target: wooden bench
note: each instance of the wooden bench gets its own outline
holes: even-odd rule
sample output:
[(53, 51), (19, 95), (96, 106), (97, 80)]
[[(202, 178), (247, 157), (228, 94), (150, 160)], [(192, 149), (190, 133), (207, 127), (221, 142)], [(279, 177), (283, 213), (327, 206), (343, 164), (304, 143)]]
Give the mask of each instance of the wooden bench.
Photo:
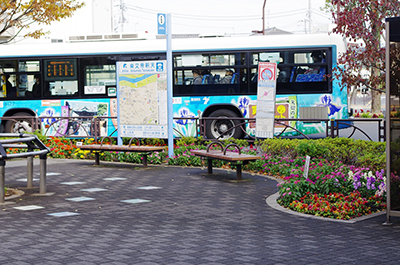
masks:
[[(98, 151), (94, 153), (95, 155), (95, 165), (99, 165), (100, 161), (99, 152), (109, 151), (122, 152), (132, 152), (141, 153), (143, 157), (143, 167), (146, 168), (148, 159), (147, 158), (148, 155), (154, 152), (166, 150), (166, 146), (140, 146), (140, 141), (136, 138), (132, 138), (129, 142), (129, 146), (123, 145), (115, 145), (111, 144), (111, 137), (104, 137), (99, 145), (84, 145), (78, 146), (81, 150)], [(103, 145), (104, 138), (108, 138), (110, 141), (110, 145)], [(139, 144), (135, 146), (131, 144), (133, 139), (136, 139)]]
[[(241, 154), (241, 151), (238, 145), (234, 144), (229, 144), (224, 148), (221, 142), (216, 141), (211, 143), (207, 146), (207, 150), (191, 150), (191, 153), (197, 156), (202, 157), (207, 159), (208, 174), (212, 174), (212, 160), (214, 159), (221, 160), (233, 163), (236, 167), (236, 177), (238, 181), (242, 180), (242, 166), (247, 164), (251, 161), (257, 160), (262, 158), (259, 156), (245, 154)], [(213, 145), (217, 145), (221, 147), (221, 150), (210, 150)], [(239, 152), (234, 152), (227, 149), (231, 147), (235, 147)]]

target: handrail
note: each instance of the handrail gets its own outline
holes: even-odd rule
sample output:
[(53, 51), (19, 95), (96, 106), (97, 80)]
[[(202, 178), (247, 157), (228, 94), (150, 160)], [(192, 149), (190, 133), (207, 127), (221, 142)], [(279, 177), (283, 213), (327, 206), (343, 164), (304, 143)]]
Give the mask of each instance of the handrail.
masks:
[[(0, 204), (5, 203), (5, 170), (6, 160), (25, 157), (27, 158), (27, 187), (29, 188), (33, 187), (33, 157), (39, 155), (40, 159), (40, 181), (39, 194), (46, 194), (46, 166), (47, 154), (51, 150), (41, 142), (36, 135), (26, 134), (17, 134), (5, 133), (0, 135), (0, 137), (11, 138), (14, 139), (0, 139)], [(28, 151), (14, 154), (7, 154), (6, 149), (9, 148), (21, 148), (26, 149)], [(16, 144), (18, 143), (27, 143), (25, 144)], [(40, 149), (36, 151), (35, 149)]]
[(100, 144), (101, 147), (103, 145), (103, 141), (106, 139), (109, 139), (110, 143), (109, 145), (112, 145), (112, 139), (110, 136), (106, 136), (102, 138)]
[[(26, 142), (30, 142), (35, 140), (36, 138), (31, 135), (31, 137), (27, 137), (18, 139), (4, 139), (0, 140), (0, 143), (4, 143), (8, 144), (8, 143), (12, 144), (10, 143)], [(4, 134), (1, 134), (1, 137), (19, 137), (19, 135), (15, 136), (4, 136)]]
[(128, 146), (130, 147), (132, 143), (133, 140), (137, 140), (137, 145), (140, 146), (140, 140), (138, 138), (134, 137), (130, 139)]
[(228, 149), (229, 148), (233, 146), (234, 147), (238, 150), (239, 155), (241, 155), (241, 151), (239, 146), (237, 144), (233, 143), (229, 144), (224, 148), (223, 153), (225, 155)]
[(8, 154), (4, 156), (2, 155), (0, 155), (0, 159), (8, 159), (21, 158), (25, 158), (31, 156), (44, 155), (48, 153), (48, 150), (41, 150), (39, 151), (33, 151), (25, 153)]
[(224, 147), (223, 146), (221, 142), (217, 141), (214, 141), (212, 142), (211, 143), (207, 145), (207, 151), (208, 153), (210, 149), (213, 145), (217, 145), (220, 146), (221, 150), (222, 153)]

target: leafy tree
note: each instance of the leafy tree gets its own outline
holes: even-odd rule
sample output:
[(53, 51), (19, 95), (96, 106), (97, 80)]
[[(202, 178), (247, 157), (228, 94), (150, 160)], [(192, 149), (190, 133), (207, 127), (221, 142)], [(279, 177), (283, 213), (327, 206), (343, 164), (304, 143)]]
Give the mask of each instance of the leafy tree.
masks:
[(75, 11), (83, 6), (85, 3), (79, 3), (74, 0), (0, 0), (0, 35), (5, 35), (9, 29), (15, 28), (16, 32), (12, 37), (4, 42), (10, 42), (24, 29), (29, 30), (23, 37), (29, 37), (38, 38), (48, 33), (49, 32), (43, 32), (43, 29), (30, 30), (30, 26), (35, 25), (48, 25), (55, 21), (59, 21), (64, 18), (72, 16)]
[[(385, 18), (400, 15), (400, 2), (396, 0), (327, 0), (327, 7), (332, 13), (336, 26), (333, 30), (334, 33), (338, 33), (350, 40), (350, 42), (345, 53), (339, 56), (338, 63), (346, 66), (337, 70), (335, 77), (340, 79), (343, 86), (346, 86), (350, 93), (350, 88), (356, 89), (363, 86), (371, 89), (372, 100), (371, 107), (371, 112), (379, 112), (381, 108), (380, 94), (384, 92), (385, 82), (385, 47), (381, 47), (381, 42), (385, 40), (383, 37), (385, 28)], [(361, 70), (366, 70), (370, 73), (369, 78), (364, 78)]]

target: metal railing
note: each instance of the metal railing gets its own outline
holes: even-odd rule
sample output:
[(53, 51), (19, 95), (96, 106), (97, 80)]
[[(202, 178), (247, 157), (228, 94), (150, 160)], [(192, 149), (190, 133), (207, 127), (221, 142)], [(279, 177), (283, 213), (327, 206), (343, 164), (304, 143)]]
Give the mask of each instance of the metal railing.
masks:
[[(54, 136), (58, 136), (80, 138), (95, 137), (96, 139), (105, 135), (101, 133), (102, 122), (109, 120), (118, 119), (114, 116), (81, 116), (78, 117), (74, 116), (50, 116), (52, 117), (44, 116), (39, 117), (27, 116), (12, 116), (8, 117), (2, 117), (1, 120), (6, 124), (8, 122), (12, 122), (12, 126), (8, 126), (16, 133), (31, 132), (41, 129), (45, 136), (50, 136), (50, 132), (52, 132)], [(84, 135), (74, 135), (79, 131), (84, 133)], [(4, 128), (5, 130), (10, 128)], [(29, 126), (26, 124), (29, 123)]]
[[(29, 121), (31, 125), (31, 131), (39, 130), (43, 120), (47, 120), (45, 128), (41, 128), (45, 135), (48, 136), (50, 131), (55, 132), (55, 136), (73, 137), (78, 138), (94, 137), (96, 140), (102, 137), (107, 136), (105, 132), (109, 131), (109, 128), (104, 128), (102, 134), (102, 127), (107, 120), (108, 127), (113, 128), (113, 135), (115, 132), (112, 120), (116, 121), (117, 117), (113, 116), (98, 116), (44, 117), (20, 116), (13, 116), (11, 117), (3, 117), (2, 120), (7, 121), (12, 121), (16, 124), (12, 128), (24, 128), (24, 121)], [(351, 138), (358, 132), (369, 140), (373, 141), (369, 134), (373, 132), (363, 130), (360, 126), (355, 125), (356, 122), (366, 122), (372, 124), (376, 124), (377, 131), (374, 132), (377, 136), (378, 141), (385, 141), (386, 137), (385, 132), (385, 120), (378, 118), (330, 119), (279, 119), (275, 119), (275, 124), (284, 128), (274, 137), (284, 137), (285, 132), (291, 130), (297, 133), (299, 137), (310, 139), (310, 136), (305, 134), (294, 126), (290, 126), (291, 122), (312, 123), (322, 123), (325, 127), (325, 135), (321, 136), (334, 138), (339, 137), (345, 137), (341, 133), (342, 127), (347, 127), (353, 131), (346, 138)], [(249, 124), (255, 123), (256, 118), (222, 117), (208, 117), (198, 118), (192, 117), (188, 118), (176, 117), (173, 121), (189, 121), (194, 122), (197, 129), (197, 133), (196, 137), (202, 136), (206, 139), (207, 121), (212, 120), (228, 120), (239, 121), (236, 125), (228, 129), (224, 134), (229, 134), (232, 130), (240, 128), (248, 140), (254, 141), (255, 137), (248, 134), (244, 128)], [(85, 135), (76, 135), (77, 131), (83, 131)], [(219, 140), (224, 136), (221, 136), (214, 140)], [(176, 134), (181, 133), (175, 129)], [(24, 131), (17, 131), (21, 133)]]
[[(299, 134), (302, 137), (306, 139), (311, 139), (310, 136), (305, 134), (297, 128), (290, 125), (290, 122), (317, 123), (325, 123), (325, 138), (332, 137), (330, 138), (342, 137), (340, 133), (343, 128), (348, 128), (353, 131), (345, 138), (352, 138), (356, 132), (359, 132), (369, 140), (373, 141), (369, 134), (373, 132), (367, 132), (360, 127), (354, 124), (356, 122), (365, 122), (373, 124), (376, 124), (376, 133), (378, 141), (386, 141), (386, 132), (385, 128), (386, 124), (385, 120), (377, 118), (373, 119), (361, 118), (356, 119), (275, 119), (275, 125), (283, 126), (284, 127), (281, 132), (274, 136), (277, 138), (282, 137), (287, 130), (292, 130)], [(255, 123), (256, 119), (254, 118), (235, 118), (229, 117), (229, 120), (238, 120), (243, 121), (223, 132), (227, 135), (230, 131), (238, 128), (242, 130), (249, 139), (254, 141), (255, 137), (248, 134), (243, 128), (246, 124)], [(198, 125), (198, 131), (201, 136), (205, 136), (207, 129), (207, 120), (216, 120), (214, 119), (226, 120), (227, 118), (204, 117), (204, 118), (199, 119)], [(224, 136), (222, 135), (215, 140), (221, 139)]]

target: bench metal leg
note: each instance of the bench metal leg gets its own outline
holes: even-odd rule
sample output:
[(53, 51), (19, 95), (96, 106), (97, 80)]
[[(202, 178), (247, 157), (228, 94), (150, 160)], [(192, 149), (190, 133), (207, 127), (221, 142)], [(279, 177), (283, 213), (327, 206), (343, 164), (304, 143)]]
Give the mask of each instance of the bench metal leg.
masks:
[(99, 153), (100, 152), (95, 152), (95, 165), (99, 165), (100, 164)]
[(236, 177), (238, 181), (242, 180), (242, 166), (241, 164), (237, 164), (236, 167), (237, 167), (236, 170)]
[(5, 201), (5, 160), (0, 160), (0, 203), (4, 203)]
[(147, 168), (147, 163), (148, 157), (147, 159), (147, 154), (143, 154), (143, 167), (146, 168)]
[(27, 188), (33, 188), (33, 156), (29, 156), (28, 158), (27, 156)]
[(46, 194), (46, 185), (47, 163), (47, 155), (42, 156), (40, 158), (40, 178), (39, 183), (40, 181), (39, 189), (39, 193), (42, 194)]
[(212, 159), (211, 158), (207, 158), (207, 162), (208, 174), (212, 174)]

